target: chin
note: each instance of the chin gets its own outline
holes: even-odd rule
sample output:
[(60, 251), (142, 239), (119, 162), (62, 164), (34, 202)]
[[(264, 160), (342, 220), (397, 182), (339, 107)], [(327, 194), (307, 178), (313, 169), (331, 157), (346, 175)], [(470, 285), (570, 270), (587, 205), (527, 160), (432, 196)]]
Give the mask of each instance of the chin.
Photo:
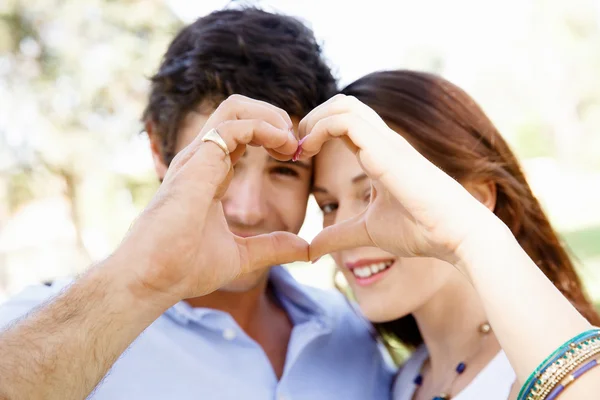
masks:
[(391, 301), (387, 301), (383, 296), (374, 296), (369, 298), (357, 296), (357, 303), (364, 317), (373, 323), (380, 323), (393, 321), (410, 314), (415, 309), (406, 304), (395, 304)]
[(364, 307), (359, 304), (363, 314), (370, 322), (375, 323), (380, 323), (389, 322), (400, 318), (408, 314), (398, 315), (398, 313), (394, 313), (389, 310), (383, 309), (380, 307)]
[(269, 269), (262, 271), (258, 271), (242, 275), (238, 278), (220, 289), (220, 290), (228, 292), (246, 292), (251, 290), (262, 284), (267, 278), (269, 273)]

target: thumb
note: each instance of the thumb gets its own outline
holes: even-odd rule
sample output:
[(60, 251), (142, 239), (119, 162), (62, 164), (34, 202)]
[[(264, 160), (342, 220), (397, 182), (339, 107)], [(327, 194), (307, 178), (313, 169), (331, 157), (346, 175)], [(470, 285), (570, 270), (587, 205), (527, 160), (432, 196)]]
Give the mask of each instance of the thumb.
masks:
[(310, 244), (309, 253), (310, 260), (315, 260), (326, 254), (338, 251), (365, 246), (376, 246), (368, 233), (366, 225), (365, 212), (362, 213), (350, 219), (331, 226), (326, 228), (317, 235)]
[(259, 235), (253, 237), (245, 238), (235, 237), (236, 241), (240, 250), (242, 273), (246, 273), (276, 265), (297, 261), (308, 261), (308, 250), (309, 246), (307, 242), (296, 235), (288, 232), (274, 232), (274, 233)]

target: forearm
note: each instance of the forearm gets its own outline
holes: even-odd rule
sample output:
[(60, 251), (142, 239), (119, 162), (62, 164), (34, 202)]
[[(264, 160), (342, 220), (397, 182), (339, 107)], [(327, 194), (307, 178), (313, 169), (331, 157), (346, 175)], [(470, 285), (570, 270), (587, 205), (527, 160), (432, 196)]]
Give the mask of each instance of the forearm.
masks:
[(117, 359), (144, 329), (148, 326), (169, 306), (169, 302), (144, 296), (143, 289), (134, 288), (135, 283), (125, 271), (130, 267), (125, 259), (114, 256), (94, 267), (55, 299), (39, 308), (0, 334), (0, 399), (79, 399), (84, 399), (91, 393)]
[(525, 381), (529, 375), (545, 358), (566, 341), (592, 327), (545, 276), (528, 256), (505, 226), (498, 222), (483, 227), (481, 232), (459, 249), (459, 261), (457, 266), (468, 275), (481, 297), (489, 320), (521, 383)]

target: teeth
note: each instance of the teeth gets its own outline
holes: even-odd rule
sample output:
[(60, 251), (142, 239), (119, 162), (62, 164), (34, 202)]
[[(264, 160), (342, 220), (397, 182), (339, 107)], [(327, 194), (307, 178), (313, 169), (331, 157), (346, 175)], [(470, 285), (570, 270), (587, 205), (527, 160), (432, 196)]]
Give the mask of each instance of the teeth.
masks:
[(359, 278), (367, 278), (384, 270), (392, 265), (394, 261), (392, 261), (377, 263), (367, 266), (356, 268), (352, 270), (355, 276)]

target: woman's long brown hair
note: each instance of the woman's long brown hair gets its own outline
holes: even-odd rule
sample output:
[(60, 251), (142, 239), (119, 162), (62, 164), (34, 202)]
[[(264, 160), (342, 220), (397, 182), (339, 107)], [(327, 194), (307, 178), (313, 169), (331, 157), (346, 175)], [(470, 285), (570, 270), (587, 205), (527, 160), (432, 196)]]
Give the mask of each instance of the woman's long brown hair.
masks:
[[(527, 182), (521, 167), (514, 154), (493, 124), (472, 98), (461, 89), (441, 77), (427, 73), (404, 70), (395, 70), (372, 73), (352, 83), (341, 92), (347, 95), (352, 95), (375, 110), (393, 129), (399, 132), (428, 159), (459, 182), (492, 182), (496, 184), (497, 200), (494, 212), (510, 229), (522, 247), (551, 281), (594, 326), (600, 326), (600, 318), (586, 294), (572, 262)], [(414, 317), (410, 315), (394, 321), (376, 325), (380, 332), (394, 335), (406, 345), (413, 347), (423, 342)]]

